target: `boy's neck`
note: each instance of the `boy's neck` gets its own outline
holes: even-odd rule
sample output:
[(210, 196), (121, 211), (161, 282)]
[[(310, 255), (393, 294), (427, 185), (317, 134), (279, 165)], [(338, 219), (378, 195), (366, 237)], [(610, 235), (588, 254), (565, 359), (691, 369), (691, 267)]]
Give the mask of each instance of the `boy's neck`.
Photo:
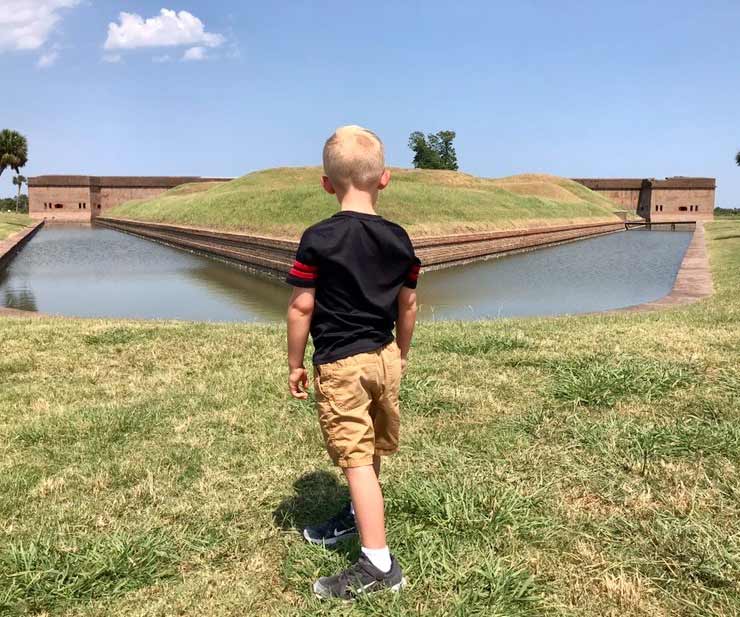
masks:
[(348, 192), (341, 196), (337, 196), (340, 204), (341, 211), (349, 211), (377, 215), (375, 208), (375, 204), (377, 201), (377, 191), (372, 193), (351, 188)]

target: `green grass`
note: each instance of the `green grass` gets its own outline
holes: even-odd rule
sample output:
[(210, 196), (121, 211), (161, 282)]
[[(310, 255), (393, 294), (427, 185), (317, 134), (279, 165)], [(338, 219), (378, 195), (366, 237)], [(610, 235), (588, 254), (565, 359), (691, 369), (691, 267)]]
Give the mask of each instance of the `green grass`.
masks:
[[(417, 236), (490, 229), (501, 229), (582, 221), (617, 220), (613, 212), (615, 205), (600, 195), (568, 179), (534, 174), (491, 180), (455, 172), (441, 171), (393, 169), (391, 185), (381, 193), (378, 208), (380, 214), (407, 227), (410, 234)], [(285, 237), (297, 237), (308, 226), (337, 212), (336, 199), (325, 194), (319, 185), (320, 168), (278, 168), (252, 173), (227, 183), (187, 185), (179, 187), (151, 200), (131, 202), (110, 210), (110, 216), (155, 222), (175, 223), (210, 228), (252, 232)]]
[(20, 214), (0, 212), (0, 241), (1, 241), (30, 225), (32, 221), (27, 215)]
[(707, 226), (716, 295), (693, 306), (661, 312), (482, 322), (420, 324), (403, 390), (402, 449), (384, 468), (389, 540), (411, 583), (403, 595), (366, 598), (352, 607), (334, 603), (320, 605), (309, 591), (314, 577), (335, 572), (358, 554), (356, 543), (333, 552), (305, 544), (298, 532), (302, 525), (324, 519), (348, 496), (345, 485), (327, 462), (311, 405), (288, 399), (285, 385), (284, 326), (58, 319), (4, 319), (0, 330), (0, 614), (65, 616), (202, 615), (442, 615), (594, 617), (616, 616), (737, 616), (740, 604), (740, 224), (722, 222)]

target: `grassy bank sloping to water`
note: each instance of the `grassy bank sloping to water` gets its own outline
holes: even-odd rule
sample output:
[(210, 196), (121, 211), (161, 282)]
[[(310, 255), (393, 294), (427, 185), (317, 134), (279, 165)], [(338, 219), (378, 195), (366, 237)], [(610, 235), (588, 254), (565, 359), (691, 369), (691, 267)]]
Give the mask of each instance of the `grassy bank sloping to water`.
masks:
[[(424, 170), (393, 169), (391, 184), (381, 195), (378, 210), (380, 214), (407, 227), (411, 235), (422, 236), (481, 230), (504, 229), (617, 219), (612, 211), (617, 207), (602, 196), (571, 180), (554, 176), (530, 174), (499, 179), (485, 179), (457, 172)], [(321, 169), (317, 167), (271, 169), (252, 173), (227, 183), (183, 185), (151, 200), (129, 202), (107, 212), (110, 216), (154, 222), (178, 224), (296, 238), (307, 226), (337, 212), (336, 200), (324, 193), (319, 184)]]
[(390, 542), (411, 581), (403, 595), (367, 598), (350, 607), (338, 603), (320, 606), (309, 591), (313, 577), (333, 573), (358, 553), (356, 543), (334, 552), (305, 544), (297, 530), (332, 513), (348, 494), (324, 454), (312, 406), (288, 399), (285, 386), (284, 326), (227, 325), (62, 319), (0, 319), (0, 614), (87, 616), (202, 615), (525, 616), (737, 616), (740, 612), (740, 288), (740, 223), (715, 223), (707, 226), (716, 295), (692, 306), (666, 312), (420, 325), (403, 385), (402, 449), (384, 469)]
[(23, 214), (0, 212), (0, 241), (4, 240), (8, 237), (22, 230), (27, 226), (31, 225), (32, 221), (27, 215)]

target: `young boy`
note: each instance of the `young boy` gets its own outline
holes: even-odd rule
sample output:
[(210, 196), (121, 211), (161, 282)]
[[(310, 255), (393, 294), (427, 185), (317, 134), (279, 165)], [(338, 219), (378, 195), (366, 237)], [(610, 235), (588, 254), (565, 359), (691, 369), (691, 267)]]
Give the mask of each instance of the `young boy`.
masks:
[(383, 499), (379, 482), (381, 456), (393, 454), (399, 446), (399, 384), (405, 369), (416, 317), (416, 287), (420, 264), (405, 230), (374, 212), (379, 192), (389, 184), (390, 172), (385, 168), (383, 143), (373, 132), (355, 125), (339, 128), (324, 144), (322, 186), (328, 193), (336, 195), (341, 211), (307, 229), (301, 238), (295, 262), (286, 279), (294, 288), (288, 311), (289, 386), (292, 397), (305, 400), (308, 379), (303, 359), (309, 331), (316, 349), (313, 357), (315, 396), (321, 429), (331, 460), (343, 470), (349, 485), (351, 503), (324, 524), (304, 529), (304, 537), (311, 543), (331, 545), (359, 534), (362, 548), (358, 562), (335, 576), (319, 578), (312, 588), (319, 597), (350, 599), (353, 595), (389, 589), (399, 591), (405, 583), (402, 571), (386, 544)]

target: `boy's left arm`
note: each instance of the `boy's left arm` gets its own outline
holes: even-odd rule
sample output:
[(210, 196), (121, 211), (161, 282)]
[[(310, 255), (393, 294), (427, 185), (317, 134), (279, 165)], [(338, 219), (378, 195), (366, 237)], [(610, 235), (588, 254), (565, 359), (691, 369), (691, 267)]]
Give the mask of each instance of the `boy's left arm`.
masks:
[(309, 334), (315, 299), (315, 288), (309, 287), (294, 287), (287, 314), (288, 350), (289, 378), (289, 389), (292, 396), (297, 399), (307, 399), (308, 376), (304, 364), (305, 350)]

